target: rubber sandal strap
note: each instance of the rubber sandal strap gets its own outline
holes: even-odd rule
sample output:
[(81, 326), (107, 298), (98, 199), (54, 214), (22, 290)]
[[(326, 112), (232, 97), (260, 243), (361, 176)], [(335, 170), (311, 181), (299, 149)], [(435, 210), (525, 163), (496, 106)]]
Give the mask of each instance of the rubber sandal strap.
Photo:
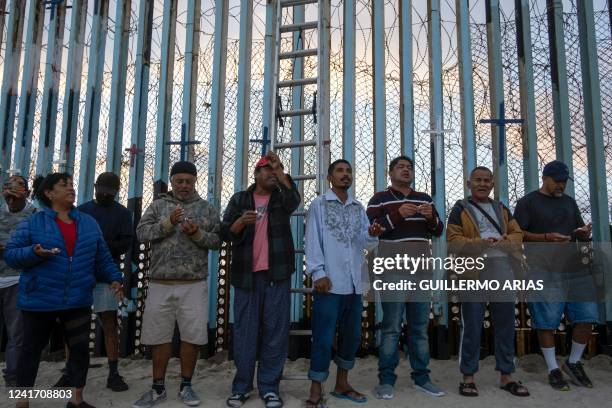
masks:
[[(475, 383), (460, 383), (459, 386), (459, 391), (461, 395), (466, 396), (477, 396), (479, 395), (478, 390)], [(467, 390), (474, 390), (472, 391), (465, 391)]]
[(530, 396), (529, 392), (520, 381), (516, 382), (517, 381), (512, 381), (500, 387), (502, 389), (509, 392), (513, 395), (518, 396)]

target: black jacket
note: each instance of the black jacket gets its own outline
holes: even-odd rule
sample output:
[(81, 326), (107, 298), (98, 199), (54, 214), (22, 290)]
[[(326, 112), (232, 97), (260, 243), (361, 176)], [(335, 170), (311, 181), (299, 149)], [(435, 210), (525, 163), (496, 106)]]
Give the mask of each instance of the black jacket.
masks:
[[(279, 281), (288, 279), (295, 270), (295, 261), (294, 246), (291, 229), (291, 214), (298, 208), (301, 198), (293, 180), (290, 177), (291, 189), (280, 184), (279, 189), (272, 193), (268, 206), (269, 268), (267, 278), (271, 281)], [(240, 289), (251, 289), (253, 285), (253, 244), (255, 229), (254, 225), (246, 226), (238, 236), (229, 231), (231, 226), (246, 210), (255, 210), (253, 195), (255, 188), (254, 183), (246, 190), (234, 194), (230, 200), (223, 215), (221, 226), (221, 236), (223, 240), (232, 242), (232, 248), (230, 274), (230, 283)]]

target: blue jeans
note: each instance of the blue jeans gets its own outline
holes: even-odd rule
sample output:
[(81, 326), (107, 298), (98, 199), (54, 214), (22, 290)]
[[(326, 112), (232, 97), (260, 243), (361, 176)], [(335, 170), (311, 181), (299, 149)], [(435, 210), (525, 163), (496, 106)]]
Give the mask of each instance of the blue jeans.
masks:
[(355, 361), (355, 355), (359, 347), (361, 339), (361, 315), (363, 307), (361, 295), (353, 294), (349, 295), (329, 294), (322, 294), (314, 293), (312, 316), (312, 340), (310, 369), (307, 375), (311, 381), (325, 382), (328, 376), (333, 342), (337, 328), (338, 336), (337, 351), (334, 360), (338, 367), (347, 370), (353, 369)]
[(273, 283), (265, 279), (266, 272), (256, 272), (254, 277), (252, 290), (235, 288), (234, 299), (233, 355), (237, 370), (232, 385), (232, 393), (238, 393), (245, 394), (253, 390), (253, 381), (256, 361), (259, 360), (257, 374), (257, 387), (261, 397), (269, 392), (279, 393), (279, 385), (288, 351), (290, 316), (290, 279)]
[(430, 381), (428, 367), (430, 355), (427, 330), (429, 324), (430, 302), (382, 302), (383, 314), (381, 343), (379, 349), (379, 384), (395, 385), (397, 378), (395, 370), (399, 363), (398, 342), (405, 311), (408, 325), (408, 349), (409, 359), (412, 369), (411, 377), (415, 384), (422, 385)]

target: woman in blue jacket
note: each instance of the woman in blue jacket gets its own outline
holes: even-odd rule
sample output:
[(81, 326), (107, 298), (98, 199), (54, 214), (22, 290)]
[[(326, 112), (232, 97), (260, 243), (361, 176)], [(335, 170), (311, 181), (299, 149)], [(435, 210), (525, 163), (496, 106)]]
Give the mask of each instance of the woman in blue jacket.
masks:
[[(48, 342), (53, 327), (57, 318), (61, 323), (65, 340), (70, 352), (67, 364), (68, 376), (72, 385), (76, 390), (71, 401), (66, 406), (70, 408), (86, 408), (93, 407), (82, 399), (89, 363), (89, 335), (94, 286), (97, 281), (107, 282), (115, 291), (118, 301), (122, 299), (122, 275), (115, 264), (95, 219), (88, 215), (80, 212), (74, 208), (75, 193), (71, 176), (64, 173), (54, 173), (47, 176), (40, 187), (40, 198), (43, 208), (18, 226), (6, 246), (4, 259), (10, 267), (21, 270), (18, 295), (18, 308), (22, 310), (24, 337), (22, 353), (19, 357), (17, 387), (34, 387), (42, 351)], [(20, 406), (27, 407), (29, 403), (23, 402)]]

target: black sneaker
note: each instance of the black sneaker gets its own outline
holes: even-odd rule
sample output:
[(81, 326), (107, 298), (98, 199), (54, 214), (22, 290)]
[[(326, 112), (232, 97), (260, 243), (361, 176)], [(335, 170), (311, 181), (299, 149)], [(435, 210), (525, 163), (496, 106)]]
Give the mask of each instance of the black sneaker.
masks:
[(563, 371), (567, 374), (571, 382), (579, 386), (583, 386), (589, 388), (593, 388), (593, 384), (585, 372), (582, 363), (579, 361), (573, 364), (566, 360), (562, 367)]
[(65, 374), (63, 373), (59, 380), (55, 383), (53, 387), (58, 388), (69, 388), (70, 386), (70, 382), (69, 377)]
[(557, 390), (563, 391), (567, 391), (570, 389), (569, 385), (566, 380), (565, 380), (561, 371), (558, 367), (550, 372), (548, 378), (549, 378), (549, 382), (552, 387)]
[(109, 375), (109, 376), (107, 380), (107, 388), (108, 388), (115, 392), (120, 392), (128, 390), (129, 388), (128, 386), (123, 379), (123, 377), (118, 374)]

